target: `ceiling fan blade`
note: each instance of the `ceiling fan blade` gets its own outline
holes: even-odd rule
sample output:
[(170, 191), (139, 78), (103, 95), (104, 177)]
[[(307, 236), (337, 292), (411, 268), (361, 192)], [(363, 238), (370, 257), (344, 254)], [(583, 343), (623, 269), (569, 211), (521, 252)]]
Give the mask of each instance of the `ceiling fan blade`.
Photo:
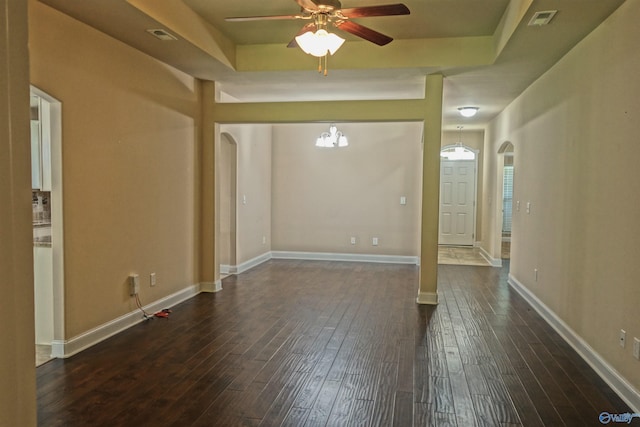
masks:
[(391, 42), (394, 39), (390, 37), (364, 26), (363, 26), (352, 21), (339, 21), (334, 23), (335, 26), (342, 30), (350, 33), (381, 46), (383, 46)]
[(297, 15), (272, 15), (270, 16), (259, 16), (237, 17), (229, 17), (225, 18), (225, 21), (230, 22), (247, 22), (251, 21), (272, 20), (286, 20), (307, 19), (311, 19), (311, 16)]
[(302, 9), (310, 12), (312, 11), (316, 11), (319, 9), (316, 3), (315, 3), (311, 0), (294, 0)]
[(291, 48), (298, 47), (298, 44), (295, 38), (296, 37), (301, 35), (309, 31), (315, 32), (317, 28), (315, 22), (313, 22), (304, 26), (296, 35), (286, 47)]
[(410, 11), (406, 5), (402, 4), (389, 4), (391, 5), (370, 6), (360, 7), (341, 9), (342, 15), (348, 18), (373, 17), (378, 16), (410, 15)]

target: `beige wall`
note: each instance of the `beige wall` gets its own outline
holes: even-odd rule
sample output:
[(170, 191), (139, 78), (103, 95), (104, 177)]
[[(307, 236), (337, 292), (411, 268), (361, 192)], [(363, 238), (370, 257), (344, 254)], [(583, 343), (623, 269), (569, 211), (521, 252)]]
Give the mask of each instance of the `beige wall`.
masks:
[[(141, 276), (141, 298), (144, 303), (151, 302), (199, 282), (199, 254), (198, 250), (199, 202), (198, 135), (196, 131), (200, 112), (197, 83), (194, 79), (36, 1), (31, 1), (30, 5), (30, 26), (31, 83), (62, 102), (65, 270), (65, 338), (69, 339), (135, 309), (135, 303), (128, 294), (127, 277), (133, 271)], [(149, 287), (150, 272), (157, 273), (157, 287)]]
[[(401, 123), (339, 123), (338, 128), (348, 136), (350, 145), (341, 149), (322, 149), (315, 147), (315, 141), (321, 132), (328, 131), (329, 124), (298, 124), (274, 125), (273, 140), (273, 187), (272, 250), (419, 256), (422, 149), (422, 123)], [(407, 196), (407, 205), (400, 206), (400, 196)], [(379, 247), (372, 246), (372, 237), (379, 237)], [(351, 236), (357, 237), (357, 245), (350, 245)]]
[[(628, 1), (495, 119), (486, 131), (488, 144), (485, 160), (487, 199), (497, 201), (497, 150), (507, 140), (514, 144), (515, 164), (514, 200), (522, 202), (520, 212), (514, 209), (512, 243), (511, 274), (536, 296), (637, 390), (640, 390), (640, 363), (632, 357), (632, 337), (640, 337), (640, 297), (638, 252), (638, 238), (640, 234), (640, 196), (638, 126), (640, 122), (640, 81), (637, 74), (640, 69), (640, 1)], [(483, 242), (487, 250), (497, 255), (497, 209), (489, 203), (485, 208), (486, 228)], [(620, 328), (627, 331), (627, 346), (623, 349), (617, 344)], [(531, 202), (531, 214), (526, 213), (526, 202)], [(539, 271), (537, 282), (533, 277), (536, 267)]]
[(236, 261), (238, 265), (271, 251), (271, 174), (272, 126), (263, 124), (239, 124), (237, 125), (221, 125), (220, 130), (232, 136), (237, 145), (237, 186)]
[(0, 20), (3, 28), (0, 32), (0, 194), (2, 201), (0, 209), (0, 299), (3, 305), (3, 321), (0, 327), (0, 340), (2, 347), (0, 354), (0, 427), (36, 426), (36, 404), (34, 356), (35, 349), (34, 322), (33, 261), (30, 199), (31, 198), (29, 101), (27, 41), (27, 8), (24, 2), (16, 0), (0, 0)]

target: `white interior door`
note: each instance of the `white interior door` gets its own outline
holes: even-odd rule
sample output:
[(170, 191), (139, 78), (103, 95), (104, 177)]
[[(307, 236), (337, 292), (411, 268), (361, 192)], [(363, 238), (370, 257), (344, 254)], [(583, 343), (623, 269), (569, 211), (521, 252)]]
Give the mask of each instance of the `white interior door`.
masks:
[(439, 244), (448, 245), (455, 245), (472, 246), (474, 241), (476, 170), (476, 160), (451, 160), (441, 159), (440, 209), (439, 234)]

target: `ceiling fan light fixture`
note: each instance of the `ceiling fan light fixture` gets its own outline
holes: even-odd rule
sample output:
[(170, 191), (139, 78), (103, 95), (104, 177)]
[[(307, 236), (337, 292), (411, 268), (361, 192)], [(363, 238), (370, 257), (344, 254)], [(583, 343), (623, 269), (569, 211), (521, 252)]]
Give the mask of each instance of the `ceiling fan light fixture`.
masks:
[(324, 29), (320, 29), (315, 32), (309, 31), (295, 38), (299, 47), (306, 53), (316, 57), (323, 57), (329, 54), (333, 55), (342, 45), (345, 40), (333, 33), (329, 33)]
[(479, 109), (478, 107), (472, 107), (466, 106), (468, 107), (459, 107), (458, 110), (460, 114), (464, 117), (468, 117), (467, 118), (475, 116)]

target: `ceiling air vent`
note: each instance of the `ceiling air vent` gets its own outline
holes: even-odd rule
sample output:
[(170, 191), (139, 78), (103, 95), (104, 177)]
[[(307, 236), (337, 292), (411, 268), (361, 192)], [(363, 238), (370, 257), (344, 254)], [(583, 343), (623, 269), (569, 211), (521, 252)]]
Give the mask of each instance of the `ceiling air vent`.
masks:
[(546, 11), (540, 11), (535, 13), (529, 22), (527, 26), (543, 26), (548, 24), (552, 19), (557, 12), (557, 10), (550, 10)]
[(162, 29), (148, 29), (147, 32), (161, 40), (166, 41), (173, 40), (177, 40), (177, 37), (174, 36), (166, 31)]

